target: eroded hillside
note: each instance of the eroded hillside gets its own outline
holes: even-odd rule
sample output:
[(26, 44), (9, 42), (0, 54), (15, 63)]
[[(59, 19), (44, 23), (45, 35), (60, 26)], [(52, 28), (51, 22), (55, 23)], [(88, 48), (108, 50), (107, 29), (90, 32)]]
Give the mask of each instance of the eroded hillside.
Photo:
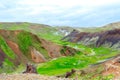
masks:
[[(62, 56), (73, 55), (78, 51), (74, 49), (69, 47), (66, 47), (66, 50), (65, 47), (66, 46), (63, 46), (56, 44), (52, 42), (39, 37), (36, 35), (32, 33), (21, 30), (0, 30), (0, 56), (1, 54), (0, 59), (0, 65), (3, 66), (7, 64), (8, 66), (10, 63), (11, 67), (14, 66), (13, 68), (21, 64), (25, 64), (30, 62), (33, 63), (40, 63), (48, 61), (49, 59), (56, 58)], [(72, 52), (70, 51), (71, 49), (72, 51)]]
[(112, 47), (116, 49), (119, 49), (120, 47), (119, 45), (120, 43), (119, 44), (120, 38), (120, 29), (116, 29), (112, 30), (104, 31), (92, 33), (88, 32), (80, 32), (76, 30), (74, 30), (69, 34), (63, 38), (61, 39), (63, 40), (67, 40), (68, 41), (77, 43), (87, 45), (98, 47), (103, 46), (103, 45), (107, 47)]

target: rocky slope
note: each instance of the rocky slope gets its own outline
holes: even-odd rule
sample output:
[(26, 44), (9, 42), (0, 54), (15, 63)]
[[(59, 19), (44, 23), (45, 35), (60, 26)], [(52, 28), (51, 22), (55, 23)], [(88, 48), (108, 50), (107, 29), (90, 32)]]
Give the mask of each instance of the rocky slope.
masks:
[(107, 79), (103, 79), (105, 78), (103, 77), (110, 76), (110, 79), (108, 77), (107, 80), (111, 80), (111, 79), (114, 80), (119, 80), (120, 78), (120, 55), (116, 55), (118, 56), (115, 56), (111, 58), (96, 64), (94, 64), (90, 66), (89, 67), (82, 70), (78, 71), (79, 75), (83, 76), (90, 75), (87, 80), (95, 80), (93, 79), (99, 76), (100, 78), (97, 80), (105, 80)]
[(119, 49), (120, 48), (119, 44), (120, 38), (120, 29), (116, 29), (112, 30), (104, 31), (92, 33), (88, 32), (80, 32), (76, 30), (74, 30), (68, 35), (62, 38), (62, 40), (66, 40), (71, 42), (80, 43), (81, 44), (94, 46), (98, 47), (103, 45), (108, 47), (112, 47), (116, 49)]

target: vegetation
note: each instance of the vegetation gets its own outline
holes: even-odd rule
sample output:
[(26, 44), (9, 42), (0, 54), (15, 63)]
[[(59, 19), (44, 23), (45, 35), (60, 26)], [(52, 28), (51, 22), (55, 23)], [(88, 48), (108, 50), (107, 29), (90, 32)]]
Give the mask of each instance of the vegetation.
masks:
[(0, 47), (7, 56), (13, 59), (15, 58), (15, 54), (14, 53), (11, 49), (7, 44), (3, 37), (1, 35), (0, 38)]
[(32, 39), (31, 35), (27, 34), (29, 33), (24, 32), (23, 33), (19, 33), (18, 36), (18, 44), (20, 47), (20, 48), (22, 51), (24, 53), (28, 52), (29, 48), (32, 44)]
[(25, 32), (21, 32), (23, 33), (19, 33), (17, 36), (17, 41), (19, 42), (17, 42), (21, 50), (26, 56), (31, 56), (29, 55), (28, 54), (31, 46), (32, 47), (33, 47), (43, 54), (45, 57), (45, 58), (49, 58), (49, 57), (46, 50), (42, 47), (40, 42), (35, 39), (32, 35), (29, 34), (31, 33)]
[(94, 64), (101, 61), (102, 60), (104, 60), (111, 57), (116, 55), (117, 53), (117, 51), (114, 51), (108, 48), (102, 48), (104, 47), (96, 48), (92, 48), (85, 46), (78, 44), (80, 45), (75, 44), (77, 45), (68, 43), (66, 44), (64, 44), (72, 47), (75, 47), (81, 51), (79, 52), (77, 52), (75, 56), (59, 57), (61, 58), (54, 59), (50, 61), (39, 65), (38, 67), (38, 71), (40, 74), (51, 75), (57, 75), (66, 74), (64, 73), (74, 68), (75, 69), (81, 69), (86, 67), (91, 64)]
[(14, 64), (9, 60), (6, 58), (3, 63), (2, 67), (0, 67), (0, 73), (5, 73), (3, 72), (9, 73), (13, 72), (15, 68)]
[[(42, 53), (47, 60), (49, 57), (47, 51), (42, 47), (40, 42), (35, 39), (33, 39), (35, 38), (28, 33), (29, 32), (31, 32), (42, 38), (53, 42), (57, 44), (62, 46), (66, 46), (71, 47), (78, 50), (78, 51), (74, 56), (60, 57), (56, 59), (53, 59), (45, 63), (42, 63), (38, 65), (37, 70), (39, 74), (48, 75), (62, 75), (74, 68), (75, 69), (79, 70), (87, 67), (90, 65), (95, 64), (112, 57), (116, 55), (120, 51), (113, 50), (109, 48), (101, 47), (96, 48), (96, 47), (85, 46), (81, 44), (72, 43), (59, 40), (63, 37), (61, 34), (57, 34), (56, 35), (57, 31), (54, 27), (49, 27), (46, 25), (44, 26), (41, 24), (42, 25), (36, 24), (25, 23), (27, 22), (23, 23), (14, 23), (0, 24), (0, 29), (15, 30), (25, 30), (21, 33), (19, 33), (15, 39), (16, 39), (16, 43), (19, 45), (20, 49), (26, 56), (31, 56), (29, 55), (28, 55), (30, 47), (33, 47), (41, 53)], [(14, 64), (10, 60), (6, 58), (3, 63), (3, 69), (1, 66), (0, 70), (0, 74), (1, 73), (5, 72), (10, 73), (14, 70), (16, 70), (15, 73), (17, 72), (17, 73), (23, 70), (24, 69), (24, 65), (19, 65), (18, 68), (15, 68)], [(6, 55), (12, 59), (14, 59), (16, 55), (14, 53), (11, 49), (7, 44), (5, 40), (1, 35), (0, 38), (0, 47)], [(94, 79), (91, 80), (109, 80), (113, 77), (111, 75), (106, 77), (104, 77), (100, 75)], [(91, 75), (90, 74), (85, 76), (80, 76), (79, 79), (84, 80), (89, 80), (89, 79)], [(65, 53), (64, 52), (66, 48), (65, 47), (62, 51), (61, 49), (61, 53)], [(95, 28), (97, 29), (96, 31), (103, 30), (104, 29)], [(92, 29), (87, 30), (93, 32), (96, 30)], [(84, 30), (86, 30), (87, 29), (83, 29)], [(30, 27), (33, 26), (35, 27)], [(28, 32), (23, 32), (26, 31)]]
[(28, 32), (30, 24), (26, 22), (22, 23), (4, 23), (2, 24), (1, 22), (0, 27), (0, 29), (11, 30), (27, 30)]
[(37, 41), (33, 38), (32, 46), (37, 50), (47, 59), (49, 58), (48, 51), (47, 53), (46, 49), (43, 48), (40, 42)]

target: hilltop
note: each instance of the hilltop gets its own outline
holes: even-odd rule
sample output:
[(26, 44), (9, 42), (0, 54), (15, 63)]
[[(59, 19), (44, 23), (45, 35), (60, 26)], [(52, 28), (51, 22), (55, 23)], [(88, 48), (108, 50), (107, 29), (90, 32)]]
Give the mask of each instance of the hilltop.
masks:
[(91, 27), (93, 26), (85, 28), (83, 27), (79, 27), (73, 28), (81, 32), (94, 32), (92, 33), (97, 32), (109, 30), (118, 29), (120, 28), (120, 22), (112, 22), (114, 23), (110, 23), (103, 26)]
[(103, 27), (103, 28), (108, 29), (113, 29), (120, 28), (120, 22), (115, 22), (113, 23), (108, 24), (104, 26)]

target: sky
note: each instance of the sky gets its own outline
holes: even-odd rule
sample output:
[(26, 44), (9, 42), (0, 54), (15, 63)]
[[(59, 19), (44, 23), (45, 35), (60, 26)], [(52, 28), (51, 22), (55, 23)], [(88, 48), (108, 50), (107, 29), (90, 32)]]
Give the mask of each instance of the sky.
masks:
[(45, 24), (53, 26), (65, 26), (82, 27), (99, 27), (105, 25), (109, 23), (115, 22), (119, 22), (120, 20), (120, 0), (0, 0), (0, 22), (29, 22), (36, 23)]

